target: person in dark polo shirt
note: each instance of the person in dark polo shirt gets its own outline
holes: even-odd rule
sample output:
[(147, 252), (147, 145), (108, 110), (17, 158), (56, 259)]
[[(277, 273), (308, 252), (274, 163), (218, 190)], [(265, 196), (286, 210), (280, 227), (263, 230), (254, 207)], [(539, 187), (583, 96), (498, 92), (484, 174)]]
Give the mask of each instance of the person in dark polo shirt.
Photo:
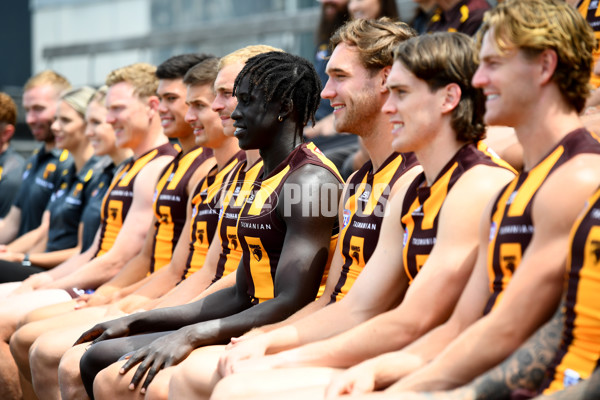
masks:
[(484, 13), (491, 8), (486, 0), (438, 0), (438, 8), (434, 13), (429, 23), (428, 32), (437, 32), (441, 31), (458, 32), (464, 33), (468, 35), (473, 36), (479, 28), (482, 22)]
[(0, 93), (0, 194), (0, 218), (4, 218), (9, 211), (21, 184), (21, 177), (25, 164), (25, 160), (10, 146), (10, 142), (15, 130), (17, 114), (17, 109), (15, 104), (11, 97), (5, 93)]
[(23, 103), (26, 113), (26, 120), (35, 139), (43, 144), (33, 152), (32, 156), (27, 160), (27, 165), (22, 177), (22, 184), (14, 203), (7, 215), (0, 222), (0, 243), (5, 244), (40, 225), (43, 213), (50, 198), (62, 176), (67, 173), (73, 161), (66, 150), (55, 149), (54, 136), (50, 128), (54, 118), (59, 98), (62, 92), (70, 88), (70, 84), (67, 79), (55, 72), (47, 70), (39, 73), (28, 80), (24, 88)]

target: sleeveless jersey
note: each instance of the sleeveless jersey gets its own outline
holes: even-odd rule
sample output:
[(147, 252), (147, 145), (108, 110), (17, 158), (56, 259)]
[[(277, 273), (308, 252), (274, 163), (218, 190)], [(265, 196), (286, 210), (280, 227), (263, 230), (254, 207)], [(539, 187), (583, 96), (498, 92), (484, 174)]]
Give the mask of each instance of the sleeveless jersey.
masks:
[(379, 237), (382, 222), (391, 190), (396, 181), (407, 171), (419, 164), (414, 153), (401, 154), (393, 152), (384, 162), (375, 173), (371, 161), (364, 164), (352, 177), (346, 185), (343, 213), (343, 224), (340, 230), (337, 249), (342, 256), (344, 261), (339, 279), (331, 296), (330, 303), (338, 301), (347, 294), (375, 250)]
[(483, 313), (488, 314), (501, 298), (504, 290), (509, 283), (515, 271), (518, 267), (534, 233), (534, 227), (531, 215), (532, 204), (539, 189), (550, 175), (560, 166), (578, 154), (587, 153), (600, 154), (600, 142), (586, 130), (582, 128), (574, 131), (565, 136), (549, 154), (532, 169), (519, 175), (502, 190), (492, 209), (488, 251), (488, 270), (490, 297)]
[(217, 228), (219, 216), (219, 203), (221, 198), (223, 185), (225, 179), (232, 170), (245, 159), (245, 152), (241, 150), (231, 158), (220, 171), (216, 165), (208, 174), (196, 187), (192, 200), (192, 219), (190, 229), (190, 234), (189, 255), (186, 264), (186, 268), (181, 279), (184, 279), (204, 266), (208, 250)]
[(572, 230), (570, 239), (571, 247), (567, 262), (567, 278), (565, 314), (566, 318), (561, 343), (556, 356), (548, 370), (547, 380), (542, 386), (545, 395), (556, 392), (587, 378), (599, 367), (600, 351), (600, 303), (597, 295), (600, 291), (600, 190), (598, 190), (590, 200), (590, 204), (582, 216), (576, 222)]
[(338, 178), (341, 183), (343, 181), (334, 165), (313, 145), (301, 144), (267, 177), (261, 181), (260, 187), (253, 187), (238, 218), (238, 235), (243, 253), (242, 261), (246, 275), (248, 286), (248, 294), (253, 305), (274, 298), (274, 280), (279, 260), (286, 234), (286, 227), (283, 220), (276, 211), (276, 206), (286, 179), (296, 170), (307, 164), (317, 165), (328, 170)]
[(199, 147), (185, 154), (180, 151), (177, 155), (165, 168), (157, 184), (154, 196), (153, 209), (156, 218), (152, 251), (152, 257), (150, 263), (150, 273), (157, 271), (166, 265), (171, 261), (173, 251), (186, 221), (186, 207), (188, 200), (187, 185), (197, 169), (209, 160), (213, 160), (212, 151)]
[(401, 223), (404, 229), (403, 248), (403, 265), (410, 284), (426, 262), (436, 242), (440, 211), (447, 196), (454, 185), (466, 171), (478, 165), (485, 165), (506, 168), (484, 152), (480, 151), (476, 144), (469, 144), (462, 147), (444, 167), (440, 172), (431, 186), (426, 186), (426, 179), (424, 173), (419, 174), (410, 185), (403, 201)]
[(150, 162), (160, 156), (175, 156), (177, 152), (170, 143), (166, 143), (158, 147), (149, 151), (137, 159), (132, 159), (124, 165), (117, 173), (112, 183), (108, 193), (103, 200), (101, 212), (100, 241), (99, 247), (95, 255), (97, 257), (109, 251), (112, 247), (116, 239), (132, 203), (134, 184), (139, 172)]
[(240, 212), (253, 186), (259, 182), (259, 178), (262, 174), (263, 170), (263, 161), (259, 158), (246, 172), (247, 161), (244, 161), (235, 166), (231, 174), (231, 178), (227, 185), (226, 192), (224, 193), (217, 228), (222, 247), (218, 262), (215, 276), (212, 281), (213, 283), (237, 269), (239, 265), (242, 255), (242, 251), (237, 234), (237, 223)]
[[(598, 8), (598, 1), (592, 0), (581, 0), (577, 6), (579, 12), (586, 20), (594, 32), (595, 39), (600, 41), (600, 8)], [(590, 83), (597, 89), (600, 85), (600, 76), (596, 75), (592, 73)], [(596, 61), (600, 58), (600, 49), (596, 48), (593, 51), (594, 66)]]

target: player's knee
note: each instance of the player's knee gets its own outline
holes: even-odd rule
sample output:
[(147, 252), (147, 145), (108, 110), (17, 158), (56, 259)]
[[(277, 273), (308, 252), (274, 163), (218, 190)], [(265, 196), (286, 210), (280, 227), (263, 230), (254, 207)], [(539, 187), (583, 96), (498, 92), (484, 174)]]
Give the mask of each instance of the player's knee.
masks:
[(79, 371), (79, 365), (81, 356), (86, 349), (82, 346), (75, 346), (67, 351), (60, 360), (58, 370), (59, 386), (62, 398), (69, 399), (83, 398), (85, 394)]
[(32, 342), (24, 328), (20, 328), (11, 336), (9, 344), (11, 353), (17, 364), (26, 363), (28, 362), (29, 354), (29, 350), (31, 346)]
[(97, 373), (93, 383), (93, 392), (95, 400), (111, 400), (115, 398), (115, 396), (120, 396), (130, 394), (127, 385), (119, 385), (119, 376), (117, 372), (110, 368), (107, 368)]
[(144, 400), (167, 400), (169, 393), (169, 385), (156, 385), (150, 384), (145, 395)]
[(211, 400), (223, 400), (235, 398), (243, 396), (247, 394), (245, 390), (244, 385), (236, 383), (237, 379), (236, 375), (232, 375), (221, 380), (215, 387), (211, 396)]
[(81, 356), (78, 350), (74, 351), (75, 348), (72, 348), (64, 354), (59, 363), (58, 371), (59, 377), (59, 382), (65, 382), (68, 386), (75, 378), (80, 380), (79, 373), (79, 364)]

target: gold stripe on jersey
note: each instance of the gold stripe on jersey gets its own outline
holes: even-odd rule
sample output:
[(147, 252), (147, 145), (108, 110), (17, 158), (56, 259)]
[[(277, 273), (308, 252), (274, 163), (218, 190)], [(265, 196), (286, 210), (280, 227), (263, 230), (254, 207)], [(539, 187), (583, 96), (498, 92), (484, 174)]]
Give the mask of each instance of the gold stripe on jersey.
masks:
[(107, 222), (102, 239), (99, 250), (95, 256), (99, 256), (109, 251), (118, 235), (123, 222), (123, 209), (122, 211), (123, 204), (121, 201), (109, 200), (108, 205), (108, 216), (104, 218)]
[[(279, 196), (287, 178), (304, 165), (311, 164), (328, 170), (341, 181), (338, 172), (322, 161), (324, 157), (316, 147), (303, 144), (292, 151), (288, 156), (272, 173), (269, 177), (260, 182), (260, 187), (254, 189), (243, 206), (238, 219), (238, 236), (244, 250), (243, 262), (248, 283), (248, 295), (253, 303), (260, 302), (273, 298), (271, 294), (274, 293), (273, 282), (273, 276), (275, 276), (286, 232), (286, 227), (285, 223), (276, 211)], [(260, 236), (260, 243), (249, 244), (246, 238), (256, 238)], [(265, 251), (260, 263), (256, 258), (258, 253)], [(331, 236), (338, 235), (337, 225)], [(269, 263), (268, 274), (265, 257)], [(255, 275), (259, 280), (254, 280)]]
[(509, 170), (516, 175), (517, 171), (510, 164), (504, 160), (491, 148), (483, 141), (479, 141), (477, 144), (477, 149), (485, 154), (493, 160), (496, 164)]
[[(339, 279), (331, 295), (330, 302), (336, 302), (342, 299), (349, 291), (371, 256), (379, 239), (380, 229), (389, 195), (394, 184), (403, 174), (419, 163), (413, 153), (405, 154), (393, 153), (384, 162), (377, 171), (373, 171), (373, 164), (369, 161), (351, 177), (346, 186), (346, 194), (347, 198), (344, 202), (343, 219), (336, 251), (342, 256), (343, 263)], [(364, 192), (369, 187), (369, 193)]]
[[(191, 252), (183, 278), (186, 278), (203, 267), (205, 262), (209, 247), (213, 238), (215, 230), (218, 226), (218, 217), (215, 209), (217, 206), (218, 198), (222, 193), (224, 178), (231, 172), (235, 166), (240, 164), (241, 152), (231, 159), (225, 167), (212, 176), (217, 167), (206, 177), (199, 183), (191, 202), (192, 209), (194, 210), (192, 221), (196, 226), (192, 226), (190, 234), (190, 248)], [(210, 208), (214, 215), (212, 218), (202, 212)], [(207, 219), (211, 221), (211, 226), (207, 225)]]
[(344, 181), (335, 164), (321, 152), (321, 150), (312, 142), (306, 143), (306, 148), (310, 150), (313, 154), (317, 156), (320, 161), (329, 168), (340, 181)]
[(170, 144), (166, 143), (148, 152), (137, 159), (129, 161), (116, 175), (112, 182), (109, 190), (103, 200), (101, 212), (100, 244), (95, 257), (103, 254), (112, 248), (128, 212), (133, 200), (133, 181), (144, 166), (145, 166), (155, 158), (161, 156), (173, 156), (177, 153)]
[[(594, 36), (596, 40), (600, 40), (600, 32), (598, 29), (598, 24), (600, 21), (600, 7), (598, 7), (598, 0), (581, 0), (577, 6), (577, 9), (579, 12), (586, 20), (591, 27), (594, 27)], [(595, 88), (600, 87), (600, 77), (592, 72), (590, 82)], [(600, 49), (596, 48), (592, 51), (594, 63), (592, 64), (593, 66), (597, 62), (600, 57)]]
[(436, 241), (439, 215), (444, 202), (449, 192), (466, 171), (474, 167), (480, 165), (512, 170), (493, 157), (479, 149), (480, 145), (469, 144), (460, 148), (441, 170), (433, 183), (429, 187), (424, 173), (419, 174), (410, 185), (403, 201), (401, 222), (404, 229), (404, 245), (402, 251), (404, 269), (411, 284), (433, 249)]
[[(504, 290), (509, 283), (522, 257), (523, 249), (520, 243), (501, 243), (498, 254), (494, 251), (502, 222), (507, 217), (518, 217), (523, 215), (532, 198), (540, 187), (565, 150), (562, 146), (557, 148), (545, 159), (530, 171), (526, 179), (519, 186), (519, 177), (515, 178), (506, 188), (497, 201), (497, 207), (492, 216), (493, 235), (488, 245), (488, 276), (490, 277), (489, 286), (490, 293), (495, 293), (494, 305), (498, 303)], [(497, 256), (499, 260), (494, 267), (494, 261)]]
[(537, 191), (552, 168), (564, 152), (564, 147), (559, 147), (554, 151), (543, 161), (537, 166), (531, 170), (527, 178), (515, 196), (508, 210), (508, 216), (519, 216), (523, 214), (532, 197)]
[[(104, 225), (104, 229), (101, 233), (99, 248), (95, 256), (97, 257), (106, 253), (112, 246), (122, 224), (122, 208), (123, 204), (119, 201), (109, 200), (110, 193), (118, 183), (123, 176), (127, 173), (133, 161), (126, 165), (119, 171), (118, 171), (105, 195), (102, 202), (101, 213), (101, 221), (107, 221)], [(112, 223), (107, 223), (110, 218)], [(110, 238), (111, 240), (106, 240), (106, 238)], [(108, 215), (104, 214), (108, 211)]]
[(250, 254), (249, 261), (250, 273), (254, 287), (254, 297), (259, 303), (265, 301), (274, 297), (274, 285), (273, 278), (271, 274), (271, 264), (268, 254), (263, 245), (260, 238), (246, 236), (245, 240), (248, 246)]
[(153, 254), (152, 256), (153, 260), (152, 266), (150, 272), (154, 272), (162, 268), (170, 262), (174, 246), (172, 240), (164, 240), (166, 239), (173, 238), (175, 234), (175, 224), (172, 217), (171, 211), (171, 207), (163, 205), (158, 207), (160, 215), (157, 220), (155, 232)]
[(503, 189), (494, 204), (491, 217), (490, 231), (488, 247), (488, 272), (490, 296), (484, 309), (484, 314), (489, 313), (499, 302), (504, 291), (519, 265), (534, 233), (534, 224), (531, 217), (531, 208), (536, 194), (548, 177), (559, 167), (574, 157), (580, 154), (600, 154), (600, 144), (595, 136), (585, 129), (581, 128), (568, 133), (543, 160), (530, 170), (519, 175)]
[(600, 355), (600, 303), (597, 296), (600, 291), (600, 189), (589, 199), (589, 205), (573, 226), (570, 237), (570, 247), (567, 262), (567, 292), (565, 310), (565, 322), (560, 346), (557, 354), (548, 370), (549, 379), (542, 385), (543, 393), (548, 395), (561, 390), (583, 379), (587, 379), (598, 367)]
[(129, 185), (132, 179), (134, 179), (142, 168), (157, 155), (159, 149), (154, 149), (145, 155), (136, 160), (132, 167), (128, 171), (126, 176), (119, 181), (118, 186), (124, 187)]
[(265, 203), (269, 199), (271, 195), (278, 187), (282, 180), (287, 174), (291, 167), (286, 166), (282, 171), (270, 178), (262, 182), (260, 189), (256, 192), (252, 200), (252, 204), (248, 210), (248, 215), (256, 216), (262, 214), (260, 213), (265, 211), (263, 210)]
[[(189, 261), (189, 265), (202, 267), (205, 262), (207, 251), (204, 250), (209, 248), (209, 240), (207, 228), (207, 222), (200, 220), (201, 221), (196, 221), (190, 232), (194, 250), (191, 255), (191, 260)], [(189, 277), (189, 275), (199, 269), (198, 267), (194, 268), (190, 268), (186, 270), (185, 277)]]
[[(262, 172), (263, 166), (262, 160), (258, 160), (248, 171), (244, 170), (246, 166), (246, 162), (240, 163), (224, 197), (223, 206), (217, 228), (222, 247), (215, 276), (213, 282), (234, 271), (238, 268), (242, 255), (242, 248), (237, 235), (237, 217), (247, 197), (251, 192), (254, 183)], [(235, 222), (225, 217), (225, 213), (232, 213), (236, 215)], [(236, 194), (235, 192), (238, 185), (240, 189)], [(235, 196), (235, 202), (231, 202)], [(227, 219), (228, 223), (224, 223)]]
[(416, 230), (415, 222), (413, 218), (413, 213), (417, 212), (420, 207), (423, 213), (423, 218), (417, 231), (431, 230), (439, 214), (439, 212), (447, 196), (449, 182), (459, 164), (456, 161), (441, 177), (434, 182), (430, 189), (430, 195), (422, 205), (418, 196), (417, 196), (409, 208), (408, 212), (402, 216), (401, 220), (405, 228), (406, 236), (406, 244), (403, 248), (403, 265), (410, 284), (413, 281), (424, 262), (422, 258), (415, 259), (417, 265), (413, 265), (409, 260), (408, 252), (413, 235)]
[(149, 273), (153, 273), (169, 264), (173, 255), (174, 249), (179, 238), (186, 219), (185, 207), (188, 197), (188, 185), (196, 170), (206, 162), (212, 159), (210, 154), (204, 148), (199, 147), (184, 154), (180, 153), (164, 170), (156, 186), (155, 197), (153, 204), (153, 208), (156, 218), (152, 256)]
[(183, 158), (179, 161), (177, 169), (173, 177), (167, 186), (167, 189), (172, 190), (176, 189), (177, 186), (188, 170), (194, 162), (196, 158), (201, 156), (205, 152), (205, 148), (200, 147), (196, 149), (183, 156)]
[[(449, 183), (452, 176), (458, 165), (456, 162), (431, 188), (431, 195), (424, 203), (422, 208), (425, 215), (421, 225), (421, 230), (432, 229), (438, 214), (447, 196)], [(410, 218), (411, 222), (412, 218)]]

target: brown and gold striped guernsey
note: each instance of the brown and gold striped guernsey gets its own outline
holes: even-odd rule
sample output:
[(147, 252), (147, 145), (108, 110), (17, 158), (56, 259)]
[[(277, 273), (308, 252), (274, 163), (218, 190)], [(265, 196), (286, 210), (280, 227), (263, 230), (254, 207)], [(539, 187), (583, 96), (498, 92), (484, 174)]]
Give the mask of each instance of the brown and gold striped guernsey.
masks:
[(392, 153), (375, 173), (371, 161), (366, 163), (354, 174), (346, 185), (343, 213), (343, 224), (340, 230), (337, 249), (341, 254), (344, 261), (339, 279), (331, 296), (330, 303), (338, 301), (347, 294), (375, 250), (378, 241), (386, 207), (391, 190), (396, 181), (407, 171), (418, 164), (416, 157), (413, 153), (402, 154)]
[[(600, 40), (600, 8), (597, 0), (580, 0), (577, 5), (577, 9), (581, 15), (585, 18), (588, 23), (593, 29), (596, 40)], [(596, 88), (600, 87), (600, 77), (592, 72), (590, 83), (592, 85)], [(600, 49), (596, 48), (593, 51), (593, 60), (594, 58), (593, 66), (600, 58)]]
[(186, 207), (188, 199), (187, 186), (195, 171), (206, 162), (212, 159), (212, 150), (199, 147), (185, 154), (181, 152), (166, 166), (157, 184), (154, 199), (153, 207), (156, 218), (155, 227), (155, 233), (150, 266), (150, 273), (157, 271), (169, 263), (172, 257), (174, 248), (179, 238), (186, 220)]
[(485, 165), (511, 169), (498, 160), (483, 152), (474, 144), (469, 144), (462, 147), (443, 168), (431, 186), (426, 186), (426, 179), (424, 173), (419, 174), (413, 181), (407, 191), (403, 202), (401, 222), (404, 229), (403, 248), (403, 263), (406, 274), (411, 283), (425, 263), (435, 245), (440, 211), (447, 196), (454, 185), (466, 171), (478, 165)]
[(245, 270), (248, 287), (248, 294), (253, 304), (256, 304), (274, 298), (274, 279), (286, 234), (286, 228), (285, 224), (275, 209), (281, 191), (287, 178), (296, 170), (307, 164), (317, 165), (328, 170), (338, 178), (341, 184), (342, 179), (334, 165), (311, 143), (299, 146), (267, 177), (260, 182), (260, 187), (253, 187), (243, 208), (238, 219), (238, 236), (243, 252), (242, 262)]
[(176, 156), (177, 152), (170, 143), (166, 143), (158, 147), (149, 151), (138, 158), (130, 160), (118, 171), (104, 200), (101, 210), (100, 243), (98, 250), (95, 255), (95, 258), (109, 251), (112, 247), (116, 239), (131, 205), (133, 198), (133, 190), (134, 184), (139, 172), (150, 162), (158, 157), (165, 156)]
[(528, 246), (534, 231), (534, 227), (531, 215), (532, 204), (539, 189), (548, 177), (560, 166), (578, 154), (587, 153), (600, 154), (600, 144), (595, 136), (582, 127), (566, 135), (548, 155), (532, 169), (519, 175), (502, 190), (496, 201), (492, 210), (488, 250), (488, 270), (490, 297), (483, 313), (488, 314), (501, 298), (502, 294), (520, 263), (523, 255)]
[(231, 158), (221, 170), (218, 170), (218, 166), (215, 166), (203, 180), (197, 185), (192, 198), (192, 219), (190, 229), (190, 234), (189, 255), (186, 264), (186, 268), (182, 276), (182, 280), (186, 278), (191, 274), (203, 267), (209, 247), (213, 238), (218, 225), (219, 209), (220, 200), (223, 193), (223, 184), (225, 179), (228, 175), (236, 166), (244, 161), (246, 156), (245, 152), (241, 150)]
[(240, 212), (250, 192), (253, 185), (258, 182), (263, 171), (263, 161), (259, 158), (246, 172), (247, 161), (243, 161), (236, 166), (232, 172), (230, 181), (226, 190), (220, 211), (217, 229), (220, 239), (222, 247), (213, 283), (237, 269), (239, 265), (242, 255), (242, 251), (237, 234), (237, 223)]
[(600, 291), (600, 188), (589, 201), (589, 205), (582, 216), (576, 222), (571, 232), (570, 241), (571, 246), (567, 262), (567, 284), (566, 291), (565, 324), (560, 345), (558, 352), (549, 369), (548, 377), (542, 386), (544, 394), (550, 394), (577, 383), (583, 379), (587, 379), (600, 365), (600, 302), (598, 298)]

